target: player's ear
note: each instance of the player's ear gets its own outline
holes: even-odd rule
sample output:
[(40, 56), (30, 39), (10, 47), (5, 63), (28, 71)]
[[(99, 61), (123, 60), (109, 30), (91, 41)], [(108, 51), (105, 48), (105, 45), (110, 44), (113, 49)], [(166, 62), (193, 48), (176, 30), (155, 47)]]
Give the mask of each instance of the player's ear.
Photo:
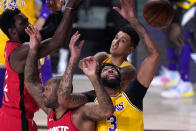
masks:
[(130, 46), (130, 47), (128, 51), (129, 54), (134, 52), (135, 49), (134, 46)]

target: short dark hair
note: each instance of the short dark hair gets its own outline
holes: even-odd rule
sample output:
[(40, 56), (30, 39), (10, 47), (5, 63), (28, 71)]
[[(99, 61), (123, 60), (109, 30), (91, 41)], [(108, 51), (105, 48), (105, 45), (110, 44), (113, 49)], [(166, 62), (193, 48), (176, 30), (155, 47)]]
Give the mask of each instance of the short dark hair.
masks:
[(18, 10), (17, 8), (13, 10), (9, 9), (5, 9), (2, 14), (1, 16), (0, 14), (0, 27), (3, 32), (10, 38), (10, 36), (8, 32), (8, 29), (16, 26), (15, 25), (14, 22), (15, 24), (14, 17), (14, 16), (20, 13), (21, 13), (19, 9)]
[(104, 67), (109, 66), (113, 67), (118, 73), (120, 79), (121, 79), (121, 75), (120, 70), (121, 68), (113, 64), (109, 63), (104, 63), (104, 64), (100, 66), (97, 72), (98, 77), (101, 78), (101, 73)]
[(120, 27), (119, 33), (121, 31), (127, 33), (131, 38), (131, 43), (132, 43), (134, 48), (136, 48), (138, 45), (140, 38), (139, 40), (139, 36), (138, 33), (129, 25), (127, 25), (125, 26), (121, 28)]

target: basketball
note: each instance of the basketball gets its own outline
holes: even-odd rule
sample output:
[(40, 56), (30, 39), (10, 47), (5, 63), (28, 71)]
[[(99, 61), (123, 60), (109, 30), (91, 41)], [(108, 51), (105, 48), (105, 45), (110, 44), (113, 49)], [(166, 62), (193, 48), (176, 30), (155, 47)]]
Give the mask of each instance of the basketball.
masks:
[(158, 28), (162, 28), (166, 27), (172, 22), (174, 15), (174, 11), (172, 6), (168, 0), (148, 0), (144, 5), (143, 12), (143, 16), (145, 20), (151, 27)]

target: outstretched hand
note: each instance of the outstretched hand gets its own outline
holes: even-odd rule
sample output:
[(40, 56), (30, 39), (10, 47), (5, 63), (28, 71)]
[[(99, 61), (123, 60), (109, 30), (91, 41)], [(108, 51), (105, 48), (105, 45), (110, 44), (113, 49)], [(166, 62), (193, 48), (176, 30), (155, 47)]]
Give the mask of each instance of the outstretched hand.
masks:
[(82, 61), (81, 66), (82, 69), (84, 73), (87, 77), (93, 77), (97, 76), (97, 63), (96, 59), (92, 56), (90, 56), (86, 58)]
[(54, 12), (59, 11), (61, 11), (62, 7), (65, 3), (61, 0), (46, 0), (47, 7), (52, 11)]
[(117, 7), (113, 7), (113, 9), (117, 11), (121, 16), (130, 22), (136, 19), (137, 19), (136, 16), (134, 4), (134, 0), (120, 0), (121, 4), (121, 9)]
[(40, 42), (41, 42), (42, 38), (40, 33), (33, 25), (29, 25), (25, 30), (26, 32), (30, 37), (30, 41), (29, 45), (31, 50), (35, 52), (38, 50)]
[(79, 45), (80, 46), (77, 46), (75, 45), (78, 40), (80, 37), (80, 35), (78, 31), (71, 37), (71, 38), (70, 42), (69, 47), (71, 53), (71, 57), (75, 59), (78, 59), (81, 53), (81, 50), (84, 44), (84, 40), (81, 41)]

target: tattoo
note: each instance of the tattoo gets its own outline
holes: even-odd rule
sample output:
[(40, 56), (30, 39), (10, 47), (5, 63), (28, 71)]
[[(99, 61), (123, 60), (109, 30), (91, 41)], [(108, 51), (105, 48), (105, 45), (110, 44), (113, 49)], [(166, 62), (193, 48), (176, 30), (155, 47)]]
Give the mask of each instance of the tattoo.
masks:
[(114, 107), (111, 99), (109, 95), (105, 89), (102, 85), (100, 81), (100, 80), (97, 79), (90, 82), (92, 83), (96, 93), (98, 101), (98, 103), (93, 103), (95, 102), (85, 104), (83, 112), (81, 117), (82, 117), (83, 120), (88, 120), (93, 121), (91, 120), (96, 121), (105, 119), (110, 116), (111, 116), (114, 111)]
[(42, 94), (44, 90), (43, 89), (42, 85), (40, 83), (40, 76), (39, 76), (40, 74), (38, 70), (38, 54), (36, 53), (31, 52), (31, 50), (30, 49), (26, 60), (25, 71), (24, 70), (25, 78), (25, 85), (29, 93), (33, 98), (42, 110), (47, 114), (51, 113), (50, 112), (50, 111), (51, 110), (44, 106)]
[(61, 100), (60, 103), (62, 105), (63, 105), (68, 108), (74, 108), (84, 104), (88, 101), (86, 97), (86, 96), (74, 94), (72, 93), (73, 91), (73, 87), (72, 83), (73, 79), (73, 73), (76, 65), (75, 62), (71, 61), (69, 61), (68, 67), (67, 67), (59, 86), (58, 93), (59, 100)]
[(108, 110), (112, 108), (111, 107), (113, 108), (113, 104), (111, 99), (109, 95), (101, 83), (100, 80), (94, 80), (96, 81), (92, 81), (93, 86), (95, 90), (97, 97), (100, 107), (103, 111), (102, 113), (107, 113)]
[(141, 23), (137, 20), (130, 22), (132, 26), (136, 31), (139, 35), (141, 40), (145, 46), (146, 49), (148, 54), (151, 55), (157, 53), (158, 51), (157, 47), (155, 45), (153, 40), (147, 31)]
[(72, 62), (69, 62), (68, 67), (67, 67), (65, 72), (60, 83), (60, 86), (58, 90), (58, 95), (65, 98), (65, 99), (69, 99), (69, 98), (68, 96), (72, 93), (73, 89), (72, 82), (74, 69), (75, 67), (74, 63), (73, 65)]
[(130, 23), (135, 30), (139, 35), (144, 45), (148, 56), (146, 57), (142, 63), (138, 72), (137, 76), (138, 82), (139, 80), (141, 84), (146, 87), (150, 87), (149, 86), (153, 78), (155, 72), (158, 65), (158, 63), (160, 55), (159, 51), (154, 42), (152, 38), (148, 32), (144, 27), (142, 24), (141, 25), (137, 19), (133, 21), (130, 21)]
[(35, 84), (39, 84), (38, 83), (40, 84), (39, 72), (38, 69), (38, 58), (37, 54), (31, 52), (31, 49), (28, 54), (27, 61), (26, 59), (25, 74), (25, 79), (27, 83)]

